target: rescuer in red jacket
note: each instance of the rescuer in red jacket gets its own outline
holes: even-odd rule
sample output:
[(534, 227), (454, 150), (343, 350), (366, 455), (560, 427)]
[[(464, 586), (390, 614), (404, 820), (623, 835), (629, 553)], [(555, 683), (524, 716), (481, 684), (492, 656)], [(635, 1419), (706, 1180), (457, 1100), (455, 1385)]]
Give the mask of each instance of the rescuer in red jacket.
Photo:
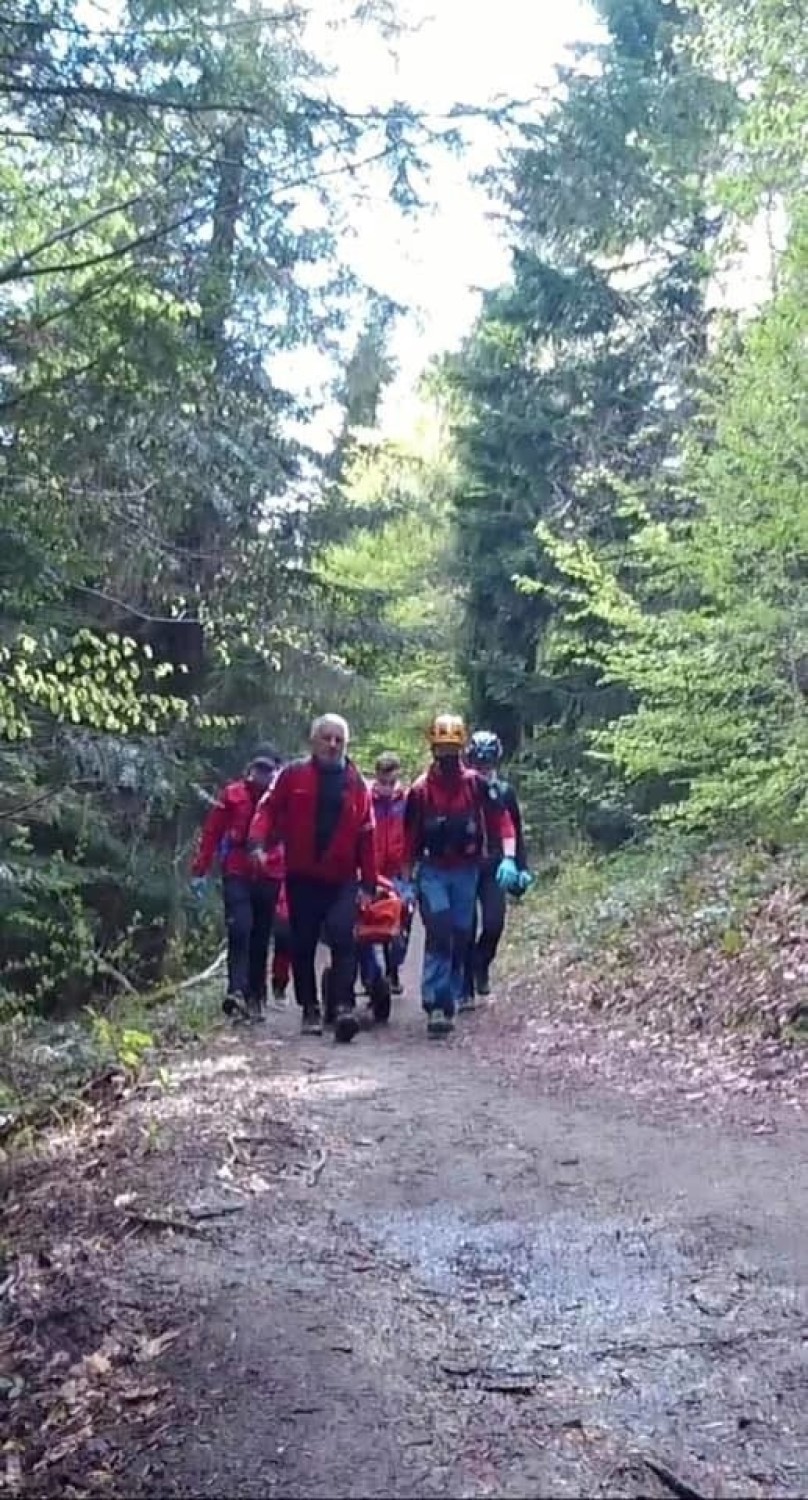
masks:
[(455, 1013), (468, 1005), (470, 993), (466, 975), (468, 950), (472, 941), (479, 873), (490, 848), (501, 851), (495, 878), (506, 890), (517, 875), (514, 859), (515, 833), (512, 819), (496, 793), (479, 774), (461, 764), (467, 738), (464, 720), (455, 714), (439, 714), (433, 721), (428, 733), (434, 762), (415, 782), (408, 793), (405, 817), (408, 862), (416, 869), (418, 899), (426, 933), (421, 998), (427, 1014), (429, 1035), (441, 1036), (452, 1030)]
[(201, 895), (206, 888), (209, 872), (217, 860), (221, 873), (227, 938), (227, 992), (223, 1007), (226, 1014), (240, 1013), (259, 1020), (265, 1006), (267, 957), (280, 881), (277, 868), (269, 861), (259, 872), (246, 847), (250, 826), (259, 801), (273, 781), (281, 760), (273, 750), (261, 750), (254, 756), (242, 777), (224, 786), (206, 819), (191, 869), (193, 890)]
[(359, 881), (368, 892), (375, 891), (377, 876), (370, 792), (361, 774), (347, 757), (348, 725), (340, 715), (325, 714), (313, 722), (310, 758), (287, 765), (257, 807), (248, 838), (259, 867), (265, 862), (274, 844), (284, 843), (294, 986), (304, 1033), (321, 1034), (322, 1022), (316, 987), (315, 959), (317, 944), (322, 934), (332, 953), (331, 979), (337, 1014), (337, 1037), (349, 1041), (358, 1028), (354, 1009), (357, 960), (354, 932)]

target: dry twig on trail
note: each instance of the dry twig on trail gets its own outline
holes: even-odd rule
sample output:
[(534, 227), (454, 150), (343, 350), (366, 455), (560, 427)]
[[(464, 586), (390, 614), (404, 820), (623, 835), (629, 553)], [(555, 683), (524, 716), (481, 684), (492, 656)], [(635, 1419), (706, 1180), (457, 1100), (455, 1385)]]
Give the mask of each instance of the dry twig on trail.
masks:
[(248, 1206), (243, 1203), (234, 1203), (232, 1204), (222, 1204), (217, 1206), (193, 1208), (188, 1210), (194, 1221), (200, 1222), (228, 1216), (242, 1212)]
[(205, 1232), (200, 1226), (192, 1222), (167, 1213), (153, 1213), (128, 1210), (124, 1216), (127, 1220), (137, 1226), (146, 1228), (171, 1230), (185, 1233), (195, 1236), (202, 1236)]
[(684, 1481), (679, 1479), (667, 1466), (652, 1458), (644, 1456), (642, 1461), (649, 1470), (680, 1500), (705, 1500), (704, 1496)]
[(324, 1168), (328, 1158), (327, 1153), (324, 1148), (320, 1148), (317, 1159), (310, 1171), (308, 1177), (308, 1185), (311, 1187), (315, 1186)]
[(795, 1326), (779, 1328), (766, 1327), (741, 1330), (736, 1333), (699, 1338), (652, 1342), (630, 1341), (594, 1348), (589, 1351), (593, 1359), (604, 1359), (633, 1353), (651, 1355), (686, 1349), (712, 1349), (731, 1348), (751, 1340), (774, 1339), (799, 1335), (804, 1336), (807, 1324), (801, 1322)]

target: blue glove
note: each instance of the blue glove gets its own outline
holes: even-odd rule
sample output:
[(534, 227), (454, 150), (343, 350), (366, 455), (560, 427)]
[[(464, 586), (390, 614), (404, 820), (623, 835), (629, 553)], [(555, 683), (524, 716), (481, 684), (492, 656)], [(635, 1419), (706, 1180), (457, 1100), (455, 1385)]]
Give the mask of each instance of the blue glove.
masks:
[(206, 897), (209, 884), (208, 876), (196, 876), (191, 878), (190, 883), (190, 888), (193, 895), (196, 900), (201, 901)]
[(535, 883), (535, 876), (529, 871), (524, 869), (519, 872), (519, 880), (518, 889), (520, 894), (526, 893)]
[(415, 905), (416, 893), (414, 884), (408, 880), (401, 878), (393, 882), (397, 895), (408, 905)]
[(513, 857), (505, 856), (500, 862), (496, 874), (497, 885), (504, 891), (516, 891), (519, 887), (519, 872)]

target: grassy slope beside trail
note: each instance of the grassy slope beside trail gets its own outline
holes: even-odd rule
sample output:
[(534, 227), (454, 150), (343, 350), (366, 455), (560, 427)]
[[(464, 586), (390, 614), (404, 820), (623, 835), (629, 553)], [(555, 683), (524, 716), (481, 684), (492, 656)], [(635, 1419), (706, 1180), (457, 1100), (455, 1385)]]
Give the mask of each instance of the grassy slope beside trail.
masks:
[(164, 988), (156, 997), (129, 995), (104, 1003), (103, 1010), (84, 1009), (68, 1019), (56, 1021), (20, 1012), (0, 1026), (0, 1161), (4, 1143), (30, 1144), (38, 1131), (88, 1110), (98, 1099), (118, 1097), (146, 1067), (155, 1066), (162, 1049), (199, 1041), (220, 1018), (220, 982), (212, 979), (166, 995)]
[[(758, 1097), (764, 1093), (804, 1103), (808, 1081), (808, 927), (806, 916), (808, 857), (805, 848), (793, 847), (774, 853), (759, 845), (709, 844), (670, 835), (601, 861), (575, 855), (544, 876), (527, 905), (513, 916), (503, 987), (512, 997), (514, 1023), (536, 1033), (539, 1054), (565, 1033), (587, 1046), (593, 1037), (612, 1053), (611, 1064), (626, 1060), (626, 1048), (657, 1052), (682, 1068), (685, 1089), (688, 1076), (718, 1087), (715, 1107), (731, 1106), (733, 1094)], [(629, 1078), (618, 1070), (619, 1087)]]

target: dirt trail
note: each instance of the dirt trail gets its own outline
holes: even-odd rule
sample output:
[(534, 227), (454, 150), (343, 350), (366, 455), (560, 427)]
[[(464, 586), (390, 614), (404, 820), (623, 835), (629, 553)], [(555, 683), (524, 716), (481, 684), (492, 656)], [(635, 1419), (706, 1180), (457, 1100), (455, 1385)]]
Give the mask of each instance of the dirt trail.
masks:
[[(106, 1432), (105, 1442), (130, 1447), (113, 1492), (132, 1495), (333, 1497), (670, 1495), (670, 1482), (645, 1464), (650, 1458), (702, 1496), (804, 1496), (808, 1479), (805, 1282), (808, 1263), (808, 1175), (804, 1133), (796, 1126), (763, 1137), (722, 1130), (706, 1119), (653, 1124), (642, 1106), (582, 1090), (543, 1095), (540, 1067), (527, 1080), (483, 1060), (497, 1008), (464, 1019), (466, 1041), (427, 1042), (416, 1000), (404, 1001), (389, 1030), (361, 1036), (349, 1049), (297, 1035), (297, 1011), (272, 1012), (267, 1027), (224, 1032), (204, 1049), (177, 1057), (167, 1087), (139, 1094), (119, 1108), (85, 1168), (92, 1222), (113, 1227), (99, 1302), (147, 1309), (151, 1324), (181, 1331), (149, 1375), (167, 1384), (167, 1418), (135, 1445), (127, 1430)], [(203, 1214), (193, 1235), (140, 1226), (121, 1238), (124, 1213)], [(57, 1183), (49, 1188), (57, 1221), (82, 1209), (66, 1175), (62, 1208)]]
[[(237, 1213), (201, 1221), (202, 1235), (137, 1237), (111, 1267), (118, 1295), (164, 1308), (186, 1333), (163, 1362), (176, 1408), (169, 1433), (129, 1461), (123, 1492), (236, 1497), (663, 1495), (672, 1491), (642, 1460), (649, 1456), (703, 1495), (798, 1496), (806, 1487), (808, 1191), (804, 1134), (743, 1138), (704, 1124), (659, 1127), (585, 1095), (545, 1100), (537, 1077), (517, 1086), (475, 1056), (475, 1046), (427, 1042), (416, 1002), (409, 1000), (388, 1031), (362, 1036), (348, 1049), (297, 1036), (297, 1012), (273, 1013), (267, 1028), (228, 1033), (203, 1055), (179, 1060), (170, 1091), (129, 1108), (147, 1119), (157, 1147), (128, 1171), (137, 1204), (240, 1206)], [(463, 1021), (483, 1034), (494, 1012)]]

